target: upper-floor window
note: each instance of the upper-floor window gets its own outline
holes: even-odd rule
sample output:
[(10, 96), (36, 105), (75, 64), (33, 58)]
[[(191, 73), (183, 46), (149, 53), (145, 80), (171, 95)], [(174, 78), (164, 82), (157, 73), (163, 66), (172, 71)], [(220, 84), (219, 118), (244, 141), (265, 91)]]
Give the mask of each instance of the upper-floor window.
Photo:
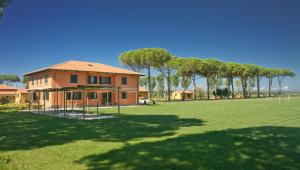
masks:
[(99, 84), (111, 84), (112, 80), (111, 82), (111, 77), (109, 77), (99, 76)]
[(88, 84), (97, 84), (97, 76), (88, 76)]
[(127, 93), (126, 92), (122, 92), (122, 99), (127, 99)]
[(122, 77), (121, 81), (122, 85), (127, 85), (127, 77)]
[(48, 82), (48, 74), (45, 74), (44, 77), (44, 83), (47, 84)]
[(38, 86), (39, 77), (38, 75), (36, 78), (36, 83)]
[(34, 77), (31, 77), (31, 84), (34, 85)]
[(73, 83), (78, 83), (78, 76), (73, 74), (70, 76), (70, 82)]
[(38, 77), (40, 78), (39, 81), (40, 79), (40, 84), (42, 84), (42, 76)]

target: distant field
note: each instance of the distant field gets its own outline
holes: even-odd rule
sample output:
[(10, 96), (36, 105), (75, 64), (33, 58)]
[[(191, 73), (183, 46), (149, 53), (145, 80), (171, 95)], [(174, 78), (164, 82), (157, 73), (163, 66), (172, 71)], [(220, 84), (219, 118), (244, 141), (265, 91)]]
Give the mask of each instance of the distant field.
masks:
[[(122, 114), (112, 119), (87, 121), (71, 120), (25, 113), (7, 112), (0, 113), (0, 169), (107, 169), (111, 168), (122, 169), (299, 169), (300, 165), (300, 97), (288, 98), (284, 96), (280, 101), (276, 98), (238, 100), (200, 101), (161, 103), (157, 105), (122, 108)], [(108, 113), (116, 112), (115, 108), (103, 111)]]

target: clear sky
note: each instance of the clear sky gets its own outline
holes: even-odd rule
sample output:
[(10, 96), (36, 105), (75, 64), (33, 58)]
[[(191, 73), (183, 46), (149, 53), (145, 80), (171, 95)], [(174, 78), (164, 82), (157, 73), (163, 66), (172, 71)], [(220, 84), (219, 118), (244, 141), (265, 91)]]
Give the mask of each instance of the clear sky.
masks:
[(13, 73), (19, 75), (43, 67), (69, 60), (95, 61), (119, 67), (118, 56), (123, 51), (146, 47), (159, 47), (167, 49), (175, 55), (186, 57), (213, 57), (225, 61), (232, 61), (244, 63), (251, 63), (269, 67), (288, 68), (292, 70), (298, 75), (294, 78), (285, 80), (285, 84), (291, 89), (300, 89), (300, 9), (300, 0), (210, 0), (204, 1), (196, 0), (91, 0), (14, 0), (5, 10), (4, 16), (0, 20), (0, 73)]

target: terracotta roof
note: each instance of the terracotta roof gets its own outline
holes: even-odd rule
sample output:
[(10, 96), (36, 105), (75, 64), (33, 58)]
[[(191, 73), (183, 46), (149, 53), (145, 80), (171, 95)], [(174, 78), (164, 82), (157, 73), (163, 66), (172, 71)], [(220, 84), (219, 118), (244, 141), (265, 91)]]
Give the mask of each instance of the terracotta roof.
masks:
[(139, 92), (149, 92), (149, 90), (148, 90), (143, 87), (139, 87)]
[[(190, 94), (194, 93), (192, 90), (185, 90), (186, 95), (188, 93), (192, 93)], [(183, 93), (183, 90), (176, 90), (175, 92), (179, 93)]]
[(9, 86), (5, 84), (0, 84), (0, 90), (17, 90), (17, 88), (12, 86)]
[(143, 75), (143, 74), (136, 72), (124, 69), (111, 66), (103, 64), (92, 62), (74, 61), (70, 60), (72, 61), (67, 61), (63, 63), (58, 64), (44, 68), (31, 72), (25, 74), (25, 76), (33, 74), (39, 72), (47, 70), (63, 70), (82, 71), (94, 72), (113, 73), (128, 74)]
[(18, 89), (17, 92), (20, 93), (28, 93), (28, 89)]
[(16, 93), (16, 91), (10, 90), (0, 90), (0, 95), (4, 96), (2, 95), (6, 96), (15, 95)]

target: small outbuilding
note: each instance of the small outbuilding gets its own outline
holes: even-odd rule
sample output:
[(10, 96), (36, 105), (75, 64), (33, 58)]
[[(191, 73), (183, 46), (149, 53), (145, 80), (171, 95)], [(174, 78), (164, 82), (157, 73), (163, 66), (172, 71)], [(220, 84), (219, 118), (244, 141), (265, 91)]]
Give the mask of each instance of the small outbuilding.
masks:
[(0, 104), (2, 104), (14, 102), (15, 98), (15, 95), (18, 89), (14, 87), (4, 84), (0, 84)]
[(28, 90), (26, 89), (18, 89), (15, 95), (15, 103), (18, 104), (23, 104), (28, 103)]
[(175, 100), (192, 100), (194, 92), (193, 94), (193, 91), (189, 90), (177, 90), (173, 92), (172, 93), (172, 99)]
[(148, 99), (149, 94), (149, 90), (148, 90), (143, 87), (139, 87), (138, 96), (139, 98)]

